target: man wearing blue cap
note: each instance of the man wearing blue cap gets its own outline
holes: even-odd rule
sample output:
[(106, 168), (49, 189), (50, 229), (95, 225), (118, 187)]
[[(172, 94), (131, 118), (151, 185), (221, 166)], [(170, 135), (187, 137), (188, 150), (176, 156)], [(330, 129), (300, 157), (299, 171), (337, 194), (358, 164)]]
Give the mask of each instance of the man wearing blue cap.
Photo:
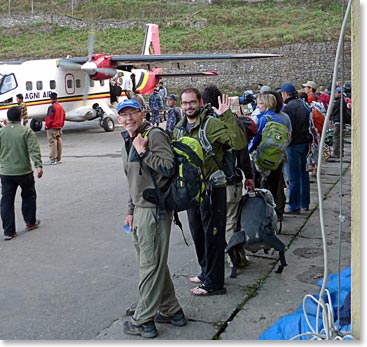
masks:
[(285, 105), (283, 111), (290, 117), (292, 128), (292, 139), (287, 149), (289, 182), (288, 186), (289, 198), (289, 205), (288, 210), (283, 214), (299, 214), (302, 209), (308, 212), (310, 201), (310, 182), (308, 170), (306, 170), (307, 156), (309, 148), (309, 111), (302, 100), (298, 99), (295, 87), (290, 83), (284, 83), (281, 88), (281, 94)]
[(169, 108), (167, 114), (166, 132), (172, 140), (173, 132), (173, 131), (176, 125), (182, 118), (182, 112), (180, 108), (176, 106), (177, 98), (175, 94), (170, 94), (169, 96), (168, 94), (167, 104)]
[(168, 252), (172, 218), (172, 211), (166, 210), (160, 211), (155, 204), (150, 203), (143, 198), (143, 191), (148, 188), (155, 189), (152, 177), (154, 175), (158, 188), (162, 189), (168, 185), (170, 179), (175, 173), (175, 166), (174, 155), (170, 146), (170, 141), (166, 133), (154, 127), (144, 119), (144, 112), (138, 102), (132, 98), (119, 103), (117, 109), (118, 115), (117, 120), (125, 129), (121, 134), (124, 141), (122, 152), (123, 168), (127, 177), (130, 195), (128, 206), (128, 212), (125, 221), (131, 231), (137, 254), (139, 270), (139, 300), (132, 318), (124, 323), (123, 329), (126, 334), (137, 335), (147, 338), (154, 338), (159, 334), (154, 323), (170, 323), (176, 326), (182, 326), (186, 324), (186, 319), (177, 299), (167, 264)]

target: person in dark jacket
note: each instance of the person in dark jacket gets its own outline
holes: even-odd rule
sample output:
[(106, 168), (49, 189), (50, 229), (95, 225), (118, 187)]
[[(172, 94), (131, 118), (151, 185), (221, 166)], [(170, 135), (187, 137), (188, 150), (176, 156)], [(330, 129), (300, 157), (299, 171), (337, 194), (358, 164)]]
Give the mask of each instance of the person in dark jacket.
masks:
[(65, 112), (61, 104), (57, 103), (57, 93), (53, 92), (50, 95), (51, 100), (51, 104), (48, 109), (47, 114), (45, 121), (45, 129), (46, 129), (50, 152), (49, 160), (44, 163), (46, 165), (54, 165), (62, 163), (62, 129), (64, 125), (65, 119)]
[(299, 214), (302, 208), (308, 212), (310, 201), (310, 184), (309, 173), (306, 168), (307, 160), (307, 156), (309, 149), (309, 111), (305, 106), (303, 101), (298, 99), (295, 87), (290, 83), (284, 83), (281, 88), (281, 92), (285, 105), (283, 111), (290, 117), (292, 128), (292, 138), (287, 150), (288, 159), (289, 181), (288, 192), (289, 190), (289, 205), (288, 210), (283, 213), (287, 214)]
[[(174, 130), (173, 139), (178, 139), (183, 136), (188, 136), (199, 139), (199, 131), (202, 127), (215, 155), (210, 155), (207, 151), (203, 165), (203, 173), (207, 186), (207, 193), (200, 204), (188, 210), (189, 227), (192, 235), (201, 272), (198, 276), (191, 277), (190, 281), (199, 285), (191, 290), (192, 295), (200, 296), (226, 294), (226, 288), (224, 287), (225, 261), (224, 253), (225, 247), (226, 201), (226, 183), (224, 173), (218, 169), (218, 162), (222, 167), (224, 149), (228, 146), (235, 150), (243, 149), (246, 144), (246, 137), (239, 127), (230, 107), (230, 98), (225, 94), (218, 101), (218, 108), (213, 108), (217, 117), (208, 118), (212, 113), (208, 108), (204, 108), (201, 94), (196, 88), (188, 87), (181, 92), (181, 106), (184, 112), (184, 117), (176, 126)], [(206, 127), (201, 126), (206, 123)]]
[(159, 92), (159, 88), (155, 88), (153, 92), (150, 96), (148, 101), (151, 114), (151, 123), (154, 125), (159, 126), (160, 122), (160, 112), (163, 110), (164, 106)]
[[(342, 148), (342, 153), (344, 156), (344, 132), (345, 124), (350, 122), (350, 114), (343, 96), (343, 91), (342, 87), (338, 87), (335, 89), (334, 100), (331, 113), (330, 119), (333, 123), (334, 130), (333, 135), (333, 153), (332, 157), (336, 158), (340, 158), (340, 148)], [(341, 130), (341, 112), (343, 115), (343, 130)], [(340, 145), (342, 142), (342, 146)]]
[[(248, 151), (247, 146), (240, 150), (227, 149), (224, 154), (226, 158), (223, 169), (226, 175), (227, 182), (226, 187), (227, 204), (226, 227), (226, 241), (228, 242), (232, 236), (235, 230), (237, 222), (237, 214), (242, 196), (242, 189), (250, 190), (254, 190), (255, 187), (253, 171)], [(222, 98), (222, 92), (214, 85), (209, 85), (202, 91), (202, 96), (204, 104), (217, 108), (219, 107), (218, 101), (218, 97)], [(248, 260), (243, 249), (241, 256), (241, 263), (237, 266), (240, 268), (248, 264)], [(238, 119), (238, 124), (243, 132), (246, 134), (244, 127), (242, 127), (242, 123)], [(230, 266), (232, 265), (229, 256), (226, 257), (227, 261)], [(243, 173), (245, 175), (245, 179), (243, 183)]]
[(36, 218), (36, 200), (37, 196), (35, 186), (34, 176), (31, 161), (32, 160), (37, 171), (37, 177), (41, 178), (43, 174), (40, 147), (35, 133), (28, 127), (21, 126), (21, 107), (16, 106), (9, 109), (7, 113), (9, 124), (0, 130), (0, 167), (1, 189), (2, 194), (1, 203), (1, 215), (4, 234), (4, 240), (8, 241), (17, 236), (16, 229), (14, 207), (14, 203), (18, 186), (21, 188), (22, 207), (21, 209), (24, 220), (26, 224), (26, 231), (32, 230), (38, 227), (40, 223)]
[(169, 94), (167, 100), (167, 104), (168, 106), (166, 128), (166, 132), (169, 136), (171, 140), (172, 139), (173, 133), (174, 128), (178, 122), (182, 119), (182, 110), (176, 105), (177, 99), (176, 95), (174, 94)]

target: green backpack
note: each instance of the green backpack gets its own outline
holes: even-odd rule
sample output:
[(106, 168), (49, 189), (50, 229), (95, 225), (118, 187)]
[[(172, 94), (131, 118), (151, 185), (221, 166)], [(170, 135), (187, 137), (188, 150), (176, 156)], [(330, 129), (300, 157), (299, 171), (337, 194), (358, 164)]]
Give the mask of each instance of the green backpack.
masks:
[(279, 167), (280, 163), (286, 159), (286, 150), (289, 144), (288, 128), (284, 125), (274, 121), (270, 116), (266, 115), (267, 122), (262, 132), (262, 138), (260, 143), (256, 150), (253, 152), (252, 157), (258, 171), (265, 170), (275, 170)]
[[(167, 190), (163, 192), (159, 190), (154, 176), (151, 171), (151, 174), (155, 189), (147, 189), (143, 192), (143, 196), (147, 201), (158, 204), (161, 210), (168, 209), (177, 212), (188, 210), (201, 200), (205, 190), (205, 185), (202, 172), (202, 168), (204, 157), (203, 151), (200, 142), (196, 139), (185, 136), (178, 140), (172, 141), (172, 148), (175, 158), (177, 169), (176, 173), (173, 177)], [(150, 131), (155, 128), (150, 128), (142, 136), (147, 136)], [(160, 127), (159, 129), (164, 132)]]

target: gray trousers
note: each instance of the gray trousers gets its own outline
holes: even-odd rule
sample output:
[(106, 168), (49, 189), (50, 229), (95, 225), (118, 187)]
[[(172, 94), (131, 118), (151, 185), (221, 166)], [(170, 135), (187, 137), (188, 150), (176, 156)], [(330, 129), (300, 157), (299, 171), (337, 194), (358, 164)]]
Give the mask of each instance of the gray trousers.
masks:
[[(237, 220), (237, 215), (239, 207), (240, 202), (242, 197), (243, 184), (241, 180), (241, 182), (237, 182), (231, 185), (226, 186), (227, 205), (226, 224), (226, 242), (228, 243), (230, 239), (233, 235), (236, 228)], [(232, 266), (232, 263), (228, 254), (227, 253), (225, 258), (226, 262), (229, 266)]]
[(134, 324), (140, 325), (152, 320), (158, 311), (167, 316), (171, 316), (181, 308), (177, 299), (167, 263), (172, 219), (172, 214), (167, 212), (164, 220), (158, 221), (158, 213), (157, 208), (143, 208), (135, 207), (133, 226), (133, 241), (136, 249), (139, 268), (139, 300), (132, 320)]

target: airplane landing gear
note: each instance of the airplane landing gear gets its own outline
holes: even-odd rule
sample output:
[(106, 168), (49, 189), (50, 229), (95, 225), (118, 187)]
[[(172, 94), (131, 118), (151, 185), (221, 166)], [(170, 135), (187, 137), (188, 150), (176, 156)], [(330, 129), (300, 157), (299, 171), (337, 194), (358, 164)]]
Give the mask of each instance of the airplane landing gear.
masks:
[(114, 127), (115, 127), (113, 119), (110, 117), (103, 117), (105, 118), (101, 118), (100, 122), (100, 126), (107, 132), (111, 132), (114, 131)]
[(106, 114), (103, 110), (99, 105), (98, 103), (94, 103), (92, 107), (96, 112), (96, 117), (92, 119), (94, 119), (98, 117), (100, 117), (99, 123), (102, 128), (107, 132), (113, 132), (115, 127), (113, 119), (111, 117), (105, 116)]
[(42, 128), (43, 123), (42, 121), (38, 121), (34, 119), (31, 119), (30, 124), (30, 128), (35, 132), (37, 132), (41, 130)]

